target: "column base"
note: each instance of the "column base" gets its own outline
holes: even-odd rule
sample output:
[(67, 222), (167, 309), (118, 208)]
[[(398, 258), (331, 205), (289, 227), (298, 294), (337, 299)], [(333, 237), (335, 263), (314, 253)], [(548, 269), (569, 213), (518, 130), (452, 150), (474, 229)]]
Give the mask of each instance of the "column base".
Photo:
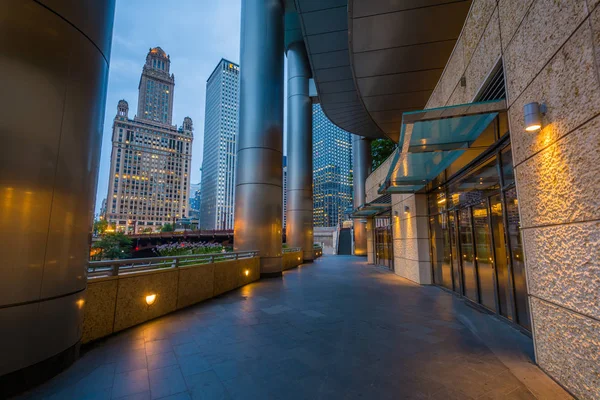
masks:
[(271, 272), (261, 273), (260, 276), (261, 279), (278, 278), (283, 276), (282, 272), (280, 271), (276, 271), (278, 272)]
[(8, 398), (23, 392), (36, 386), (48, 380), (63, 371), (76, 361), (79, 356), (81, 342), (80, 341), (58, 354), (31, 366), (12, 372), (0, 377), (0, 398)]

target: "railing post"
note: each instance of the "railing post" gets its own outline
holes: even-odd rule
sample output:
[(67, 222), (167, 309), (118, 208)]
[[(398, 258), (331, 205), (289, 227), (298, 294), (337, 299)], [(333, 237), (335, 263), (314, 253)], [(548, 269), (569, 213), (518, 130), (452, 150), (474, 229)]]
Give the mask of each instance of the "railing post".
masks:
[(175, 268), (178, 268), (179, 266), (179, 258), (176, 258), (175, 261)]
[(118, 264), (114, 264), (112, 267), (112, 276), (118, 276), (119, 272), (119, 266)]
[(210, 258), (210, 263), (214, 263), (214, 255), (211, 255)]

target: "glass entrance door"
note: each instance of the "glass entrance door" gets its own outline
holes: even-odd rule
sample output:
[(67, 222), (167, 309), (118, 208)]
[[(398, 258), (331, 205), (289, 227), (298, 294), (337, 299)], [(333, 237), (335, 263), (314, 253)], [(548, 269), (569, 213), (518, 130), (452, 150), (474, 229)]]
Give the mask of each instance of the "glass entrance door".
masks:
[(389, 269), (393, 269), (393, 240), (390, 219), (389, 217), (382, 219), (377, 219), (376, 224), (381, 226), (376, 226), (374, 230), (375, 248), (375, 263), (378, 265), (382, 265), (388, 267)]
[(487, 200), (472, 207), (473, 223), (475, 239), (476, 256), (475, 258), (477, 269), (477, 278), (480, 296), (480, 303), (491, 310), (495, 310), (495, 287), (494, 264), (490, 225)]
[(470, 207), (461, 209), (458, 214), (458, 218), (459, 248), (461, 256), (463, 291), (463, 295), (476, 302), (479, 301), (478, 297), (477, 278), (476, 274), (474, 246), (473, 233), (471, 219), (471, 210)]

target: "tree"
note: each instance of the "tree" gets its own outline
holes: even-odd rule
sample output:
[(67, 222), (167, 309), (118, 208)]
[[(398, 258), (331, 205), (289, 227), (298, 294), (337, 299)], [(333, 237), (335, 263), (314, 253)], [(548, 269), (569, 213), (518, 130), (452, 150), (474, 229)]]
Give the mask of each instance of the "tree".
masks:
[(94, 234), (98, 234), (100, 235), (104, 234), (107, 229), (109, 225), (108, 223), (109, 222), (104, 219), (99, 219), (101, 220), (95, 220), (93, 226), (93, 228)]
[(132, 244), (132, 240), (119, 231), (114, 233), (107, 233), (102, 236), (100, 240), (94, 243), (92, 247), (100, 250), (100, 259), (118, 259), (127, 258), (130, 254)]
[(371, 142), (372, 164), (372, 170), (374, 170), (380, 166), (394, 151), (396, 147), (395, 143), (388, 139), (376, 139)]
[(173, 232), (174, 230), (174, 228), (172, 224), (170, 223), (165, 223), (161, 228), (161, 232)]

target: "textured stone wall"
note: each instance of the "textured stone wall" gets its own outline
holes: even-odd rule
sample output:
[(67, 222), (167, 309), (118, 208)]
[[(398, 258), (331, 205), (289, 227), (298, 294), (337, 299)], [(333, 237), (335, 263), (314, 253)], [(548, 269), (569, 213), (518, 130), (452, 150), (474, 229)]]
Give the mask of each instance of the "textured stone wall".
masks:
[(381, 186), (386, 178), (390, 168), (395, 154), (394, 152), (374, 171), (367, 177), (365, 191), (366, 189), (366, 203), (371, 202), (381, 196), (378, 191)]
[[(430, 248), (428, 222), (427, 200), (425, 195), (420, 194), (414, 195), (392, 194), (392, 226), (394, 261), (395, 274), (420, 284), (432, 284), (432, 270), (430, 260)], [(404, 212), (407, 205), (408, 211)]]
[[(463, 30), (443, 74), (427, 104), (427, 108), (471, 102), (500, 58), (503, 62), (506, 78), (508, 110), (526, 263), (537, 363), (549, 374), (579, 399), (600, 399), (600, 338), (600, 163), (600, 9), (596, 0), (474, 0)], [(523, 106), (530, 102), (545, 102), (548, 108), (541, 131), (532, 133), (524, 131)], [(400, 247), (397, 252), (416, 254), (416, 250)], [(464, 86), (459, 83), (463, 75), (466, 81)]]
[[(108, 335), (210, 298), (260, 279), (260, 261), (258, 257), (176, 268), (163, 269), (104, 278), (89, 279), (84, 309), (83, 337), (81, 342), (85, 343)], [(146, 304), (146, 295), (157, 294), (155, 303), (150, 306)]]
[(283, 253), (283, 270), (287, 270), (296, 267), (302, 263), (303, 252), (301, 251), (297, 251), (299, 252), (293, 252)]

